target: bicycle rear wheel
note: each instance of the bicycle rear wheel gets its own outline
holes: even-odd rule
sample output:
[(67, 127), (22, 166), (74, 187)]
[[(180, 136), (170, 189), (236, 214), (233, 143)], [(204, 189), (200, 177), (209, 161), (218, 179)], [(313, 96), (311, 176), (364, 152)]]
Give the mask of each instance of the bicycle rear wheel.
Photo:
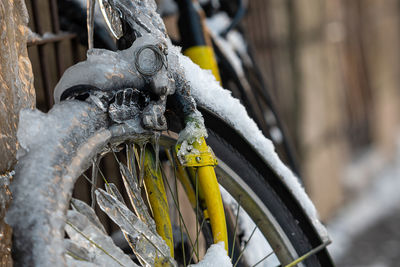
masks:
[[(11, 188), (14, 199), (7, 216), (7, 221), (13, 228), (14, 233), (13, 254), (16, 266), (32, 265), (37, 266), (65, 266), (64, 236), (65, 220), (74, 185), (79, 177), (93, 164), (93, 160), (112, 146), (126, 142), (133, 142), (144, 139), (142, 134), (132, 134), (129, 129), (120, 125), (109, 127), (107, 117), (96, 108), (86, 103), (77, 101), (66, 101), (54, 107), (46, 116), (36, 111), (26, 112), (21, 116), (21, 129), (19, 133), (21, 145), (28, 153), (20, 158), (16, 171), (16, 175)], [(299, 222), (298, 217), (287, 204), (289, 197), (278, 193), (270, 183), (275, 181), (273, 172), (264, 164), (264, 172), (260, 172), (260, 165), (246, 154), (250, 149), (243, 148), (241, 143), (235, 143), (218, 133), (221, 129), (221, 124), (215, 128), (211, 122), (207, 142), (213, 149), (220, 162), (216, 170), (220, 184), (223, 189), (223, 198), (226, 205), (227, 214), (232, 214), (231, 219), (227, 216), (231, 231), (230, 247), (236, 246), (236, 259), (242, 259), (239, 263), (244, 266), (251, 266), (258, 262), (285, 265), (311, 250), (315, 246), (305, 226), (307, 222)], [(249, 254), (243, 260), (242, 251), (248, 252), (253, 238), (262, 236), (267, 241), (261, 250), (265, 254), (251, 260), (255, 254)], [(306, 266), (330, 266), (330, 261), (325, 251), (307, 259), (302, 263)], [(177, 135), (165, 133), (160, 139), (161, 146), (167, 151), (175, 144)], [(207, 230), (203, 230), (204, 244), (209, 244)], [(194, 227), (204, 221), (198, 216), (195, 223), (187, 228)], [(37, 121), (39, 129), (29, 126), (29, 121)], [(252, 225), (250, 232), (245, 226)], [(48, 132), (42, 135), (42, 130)], [(176, 177), (171, 170), (172, 177)]]

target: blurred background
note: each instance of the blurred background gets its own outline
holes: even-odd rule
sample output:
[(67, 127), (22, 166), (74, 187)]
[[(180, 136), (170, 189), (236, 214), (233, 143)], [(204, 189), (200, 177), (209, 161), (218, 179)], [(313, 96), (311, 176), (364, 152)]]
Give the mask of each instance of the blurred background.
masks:
[[(397, 226), (400, 222), (400, 122), (399, 113), (400, 105), (400, 0), (247, 0), (246, 5), (246, 14), (239, 27), (250, 47), (263, 79), (275, 104), (287, 131), (304, 185), (316, 206), (323, 222), (328, 226), (333, 242), (330, 248), (338, 266), (397, 266), (400, 259), (400, 231)], [(44, 88), (36, 91), (36, 104), (39, 109), (46, 110), (53, 104), (52, 91), (59, 78), (67, 67), (85, 58), (86, 49), (81, 43), (82, 39), (74, 25), (68, 22), (69, 30), (62, 27), (67, 23), (57, 13), (66, 1), (46, 0), (25, 0), (30, 19), (29, 21), (28, 56), (31, 61), (34, 78), (34, 88)], [(174, 36), (176, 17), (170, 16), (165, 19), (170, 33)], [(15, 23), (23, 21), (18, 15)]]
[(399, 56), (400, 36), (400, 1), (394, 0), (375, 1), (367, 0), (251, 0), (244, 23), (249, 41), (252, 45), (264, 77), (272, 91), (279, 110), (294, 142), (305, 187), (319, 211), (322, 220), (328, 225), (333, 241), (331, 251), (337, 262), (337, 266), (397, 266), (400, 258), (399, 202), (400, 174), (399, 132), (400, 120), (399, 106), (400, 94), (399, 82), (400, 74)]

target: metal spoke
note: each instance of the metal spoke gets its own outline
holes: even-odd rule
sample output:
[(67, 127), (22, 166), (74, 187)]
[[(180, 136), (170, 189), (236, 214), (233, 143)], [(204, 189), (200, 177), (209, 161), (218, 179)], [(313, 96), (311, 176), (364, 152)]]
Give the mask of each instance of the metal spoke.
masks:
[(238, 258), (233, 266), (233, 267), (237, 267), (236, 266), (239, 262), (241, 258), (242, 257), (244, 252), (246, 249), (249, 242), (253, 236), (255, 232), (258, 227), (256, 225), (252, 232), (250, 236), (246, 242), (244, 247), (242, 251), (240, 253)]
[[(179, 225), (181, 237), (181, 239), (182, 253), (184, 266), (186, 266), (186, 258), (185, 249), (185, 245), (183, 241), (184, 240), (183, 236), (184, 237), (183, 233), (181, 220), (179, 220)], [(176, 172), (174, 167), (174, 177), (175, 187), (176, 199), (178, 200), (177, 205), (178, 203), (178, 210), (180, 210), (179, 198), (178, 187), (177, 181), (177, 177)], [(172, 192), (171, 193), (172, 195)]]
[[(187, 234), (188, 238), (193, 249), (195, 248), (195, 246), (192, 239), (191, 238), (189, 234), (189, 232), (184, 220), (183, 216), (180, 210), (178, 209), (177, 208), (178, 212), (179, 218), (182, 222), (185, 230)], [(165, 176), (165, 174), (163, 170), (162, 173), (164, 180), (165, 180), (168, 187), (172, 195), (172, 198), (175, 205), (175, 207), (179, 207), (178, 206), (177, 202), (180, 202), (174, 196), (172, 192), (173, 192), (168, 180)], [(199, 256), (197, 252), (195, 250), (195, 252), (197, 259), (198, 260), (199, 260)], [(176, 171), (174, 167), (174, 175), (176, 175)]]
[(235, 250), (236, 235), (238, 223), (239, 214), (240, 210), (240, 201), (238, 201), (238, 206), (236, 216), (235, 225), (233, 234), (234, 234), (232, 245), (231, 259), (233, 259), (234, 250)]
[[(199, 208), (198, 187), (198, 169), (196, 169), (195, 176), (195, 182), (196, 200), (196, 232), (198, 235), (198, 230), (199, 212)], [(199, 253), (199, 246), (198, 241), (196, 245), (197, 253), (198, 255)]]
[(272, 251), (264, 257), (252, 266), (253, 267), (257, 266), (259, 264), (265, 260), (269, 257), (274, 254), (274, 251)]
[(99, 166), (99, 162), (95, 161), (92, 162), (94, 162), (102, 177), (105, 183), (108, 185), (108, 182), (106, 178), (105, 177), (105, 176), (101, 170)]
[[(205, 217), (203, 217), (203, 219), (201, 223), (199, 231), (196, 236), (195, 244), (198, 244), (199, 240), (198, 237), (200, 236), (200, 232), (202, 229), (206, 220), (205, 221)], [(193, 251), (192, 250), (191, 256), (189, 262), (190, 263), (192, 259), (194, 254), (193, 255)]]
[(326, 247), (333, 242), (330, 240), (328, 240), (326, 241), (320, 245), (313, 249), (308, 252), (300, 257), (289, 264), (284, 267), (292, 267), (305, 260), (313, 255), (317, 253)]

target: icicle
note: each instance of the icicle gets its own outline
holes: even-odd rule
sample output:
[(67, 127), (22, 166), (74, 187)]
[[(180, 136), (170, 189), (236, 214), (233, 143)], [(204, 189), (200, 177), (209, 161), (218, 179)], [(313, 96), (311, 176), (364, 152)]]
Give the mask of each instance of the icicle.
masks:
[(106, 191), (110, 194), (117, 198), (118, 200), (124, 204), (125, 204), (122, 194), (120, 193), (118, 189), (114, 183), (107, 183), (109, 184), (105, 184)]
[(115, 245), (110, 237), (104, 233), (89, 221), (87, 217), (74, 210), (69, 210), (67, 213), (67, 220), (65, 230), (72, 241), (77, 245), (87, 250), (93, 263), (102, 266), (137, 266), (128, 256), (124, 254), (122, 250)]
[(88, 220), (92, 223), (104, 233), (106, 233), (106, 231), (104, 227), (101, 223), (94, 211), (91, 207), (84, 202), (80, 200), (73, 198), (71, 200), (71, 204), (72, 208), (88, 218)]
[[(145, 223), (144, 223), (122, 203), (120, 202), (114, 197), (101, 189), (97, 189), (96, 192), (98, 204), (103, 211), (120, 227), (122, 231), (134, 238), (141, 236), (145, 238), (143, 239), (139, 238), (136, 242), (137, 246), (139, 242), (145, 242), (138, 247), (145, 250), (142, 257), (148, 259), (149, 262), (154, 262), (154, 259), (158, 257), (158, 255), (167, 260), (172, 266), (176, 266), (175, 261), (170, 256), (169, 248), (163, 239), (157, 234), (152, 232)], [(153, 252), (151, 256), (148, 255), (152, 250)], [(149, 242), (152, 246), (148, 246)]]
[[(93, 164), (92, 162), (92, 167), (91, 184), (91, 208), (94, 209), (95, 207), (96, 202), (95, 197), (95, 191), (97, 183), (97, 175), (98, 173), (97, 166), (99, 162), (98, 163), (98, 159), (94, 159)], [(97, 161), (97, 165), (96, 163)]]
[(139, 176), (139, 187), (140, 189), (143, 185), (144, 171), (145, 153), (146, 147), (147, 142), (141, 142), (140, 144), (139, 142), (140, 151), (140, 155), (139, 159), (140, 163)]
[(95, 0), (87, 0), (87, 22), (88, 40), (88, 48), (89, 50), (93, 48), (93, 39), (94, 21), (95, 2)]
[(64, 244), (66, 251), (67, 255), (69, 255), (72, 257), (81, 261), (92, 262), (93, 260), (89, 252), (86, 248), (80, 246), (75, 243), (70, 239), (64, 239)]
[(132, 175), (129, 170), (124, 164), (120, 163), (120, 171), (124, 184), (127, 193), (131, 202), (133, 208), (140, 219), (149, 226), (150, 230), (156, 233), (156, 227), (154, 221), (150, 216), (146, 205), (141, 196), (140, 188), (138, 186), (137, 182), (137, 178)]
[(129, 171), (131, 172), (133, 176), (137, 178), (137, 174), (135, 164), (136, 156), (135, 158), (134, 144), (127, 144), (126, 146), (127, 158), (127, 162)]
[(156, 170), (158, 170), (159, 162), (159, 141), (161, 134), (160, 132), (156, 131), (154, 133), (154, 140), (153, 147), (155, 151), (156, 163)]

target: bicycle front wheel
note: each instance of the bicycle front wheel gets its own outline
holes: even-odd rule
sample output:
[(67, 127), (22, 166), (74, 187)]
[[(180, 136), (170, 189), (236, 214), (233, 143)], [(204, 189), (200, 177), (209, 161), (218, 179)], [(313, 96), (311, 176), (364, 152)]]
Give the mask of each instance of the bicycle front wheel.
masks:
[[(106, 115), (96, 108), (86, 103), (77, 101), (66, 101), (55, 106), (47, 115), (37, 111), (25, 112), (21, 117), (19, 136), (20, 143), (27, 153), (20, 157), (16, 170), (16, 175), (11, 188), (14, 199), (6, 219), (13, 228), (14, 235), (13, 254), (16, 266), (32, 265), (37, 266), (63, 266), (68, 263), (64, 244), (66, 219), (71, 197), (78, 184), (89, 168), (94, 168), (102, 175), (108, 173), (95, 162), (108, 153), (119, 162), (128, 166), (130, 158), (115, 153), (121, 152), (125, 155), (130, 154), (123, 150), (130, 145), (142, 144), (144, 135), (130, 133), (128, 129), (120, 125), (110, 127)], [(272, 266), (289, 264), (302, 255), (310, 251), (314, 245), (295, 215), (283, 200), (285, 196), (279, 195), (269, 183), (274, 181), (272, 172), (266, 167), (265, 172), (260, 174), (260, 166), (254, 166), (254, 162), (242, 150), (239, 144), (232, 144), (210, 124), (207, 142), (213, 149), (220, 162), (216, 170), (222, 192), (230, 238), (229, 245), (233, 264), (241, 266)], [(192, 182), (195, 198), (194, 205), (184, 208), (186, 202), (190, 202), (190, 192), (180, 189), (185, 187), (180, 179), (176, 179), (176, 163), (168, 154), (176, 142), (177, 134), (170, 132), (160, 136), (160, 157), (155, 161), (160, 163), (170, 206), (172, 229), (179, 228), (174, 235), (174, 246), (179, 252), (174, 254), (181, 265), (197, 262), (213, 242), (207, 222), (207, 214), (202, 213), (201, 193), (196, 184), (196, 173), (192, 174)], [(323, 256), (312, 256), (300, 263), (306, 266), (329, 266), (327, 258)], [(118, 232), (115, 226), (102, 219), (105, 232), (112, 235)], [(139, 154), (137, 164), (139, 170), (141, 163)], [(187, 193), (188, 197), (179, 197), (180, 193)], [(118, 176), (113, 181), (118, 186)], [(86, 196), (86, 201), (90, 203), (90, 197)], [(141, 195), (146, 195), (147, 191), (142, 191)], [(119, 189), (124, 188), (121, 181)], [(103, 183), (96, 183), (100, 187)]]

